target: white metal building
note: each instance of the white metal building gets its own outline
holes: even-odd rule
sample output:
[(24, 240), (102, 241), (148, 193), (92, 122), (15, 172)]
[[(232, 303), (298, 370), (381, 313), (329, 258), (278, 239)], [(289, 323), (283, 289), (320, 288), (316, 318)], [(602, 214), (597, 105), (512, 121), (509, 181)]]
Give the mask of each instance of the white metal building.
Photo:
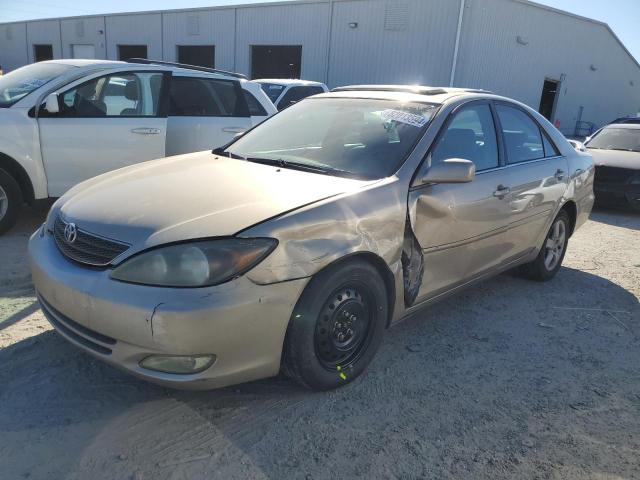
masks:
[(600, 125), (620, 116), (635, 115), (640, 111), (640, 66), (612, 31), (607, 24), (522, 0), (303, 0), (290, 2), (78, 17), (0, 24), (0, 62), (5, 72), (34, 61), (48, 58), (85, 57), (124, 59), (136, 56), (212, 66), (260, 77), (288, 76), (323, 81), (331, 87), (356, 83), (403, 83), (442, 86), (448, 85), (481, 88), (518, 99), (546, 113), (566, 134), (573, 134), (577, 123), (583, 121)]

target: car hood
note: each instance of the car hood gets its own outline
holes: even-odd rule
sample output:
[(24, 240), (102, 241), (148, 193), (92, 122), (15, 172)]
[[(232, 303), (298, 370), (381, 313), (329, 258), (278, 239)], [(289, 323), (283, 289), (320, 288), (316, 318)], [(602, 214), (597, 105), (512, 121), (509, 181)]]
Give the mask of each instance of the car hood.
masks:
[(594, 164), (597, 166), (604, 166), (640, 170), (640, 152), (634, 152), (614, 150), (608, 150), (588, 149), (588, 151), (592, 156), (594, 160)]
[(81, 230), (131, 244), (130, 254), (155, 245), (184, 240), (221, 236), (229, 236), (272, 217), (338, 194), (356, 190), (373, 182), (349, 179), (259, 164), (217, 156), (206, 151), (142, 163), (111, 172), (79, 184), (61, 198), (50, 217), (60, 215), (66, 222), (74, 222)]

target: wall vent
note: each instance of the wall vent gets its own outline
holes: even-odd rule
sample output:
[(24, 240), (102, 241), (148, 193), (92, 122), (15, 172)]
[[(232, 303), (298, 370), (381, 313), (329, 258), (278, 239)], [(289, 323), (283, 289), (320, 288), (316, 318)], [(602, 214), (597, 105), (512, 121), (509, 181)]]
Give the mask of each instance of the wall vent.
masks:
[(390, 30), (401, 31), (408, 29), (409, 11), (409, 5), (407, 1), (397, 0), (387, 0), (385, 8), (384, 30)]
[(188, 15), (186, 20), (187, 22), (187, 34), (190, 35), (199, 35), (199, 16), (197, 15)]
[(82, 20), (77, 20), (75, 24), (76, 35), (79, 39), (80, 38), (84, 37), (85, 33), (84, 21)]

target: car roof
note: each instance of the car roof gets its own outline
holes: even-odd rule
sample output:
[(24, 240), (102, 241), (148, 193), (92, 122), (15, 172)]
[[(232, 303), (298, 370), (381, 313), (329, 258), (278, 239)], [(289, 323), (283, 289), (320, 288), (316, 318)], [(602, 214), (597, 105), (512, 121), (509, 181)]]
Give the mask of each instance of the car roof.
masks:
[(478, 97), (481, 96), (489, 96), (493, 98), (503, 98), (494, 95), (490, 92), (482, 90), (474, 89), (438, 87), (411, 85), (353, 85), (333, 89), (331, 92), (317, 95), (316, 97), (351, 98), (363, 98), (384, 99), (398, 101), (402, 101), (425, 102), (439, 104), (443, 103), (453, 97), (468, 96)]
[(307, 80), (297, 79), (276, 79), (272, 78), (268, 79), (255, 79), (252, 80), (261, 83), (276, 83), (286, 85), (295, 85), (316, 86), (321, 86), (325, 85), (321, 82)]
[(176, 65), (154, 63), (152, 60), (147, 63), (129, 62), (113, 60), (87, 59), (60, 59), (56, 60), (49, 60), (41, 63), (49, 63), (69, 65), (80, 68), (89, 69), (121, 68), (126, 67), (164, 70), (162, 71), (170, 70), (175, 73), (179, 73), (182, 76), (210, 76), (218, 78), (223, 78), (236, 77), (236, 74), (229, 72), (229, 73), (221, 71), (217, 72), (187, 68)]
[(603, 129), (608, 129), (612, 128), (619, 129), (629, 129), (636, 130), (640, 129), (640, 124), (632, 123), (613, 123), (605, 126)]

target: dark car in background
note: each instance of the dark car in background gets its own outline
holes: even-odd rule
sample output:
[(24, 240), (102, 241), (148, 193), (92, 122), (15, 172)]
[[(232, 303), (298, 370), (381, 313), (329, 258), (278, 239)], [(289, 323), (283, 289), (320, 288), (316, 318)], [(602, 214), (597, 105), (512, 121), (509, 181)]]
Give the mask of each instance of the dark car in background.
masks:
[(594, 191), (597, 203), (604, 206), (629, 206), (636, 211), (640, 211), (640, 124), (624, 123), (610, 124), (600, 130), (585, 143), (586, 147), (595, 160), (595, 176)]

